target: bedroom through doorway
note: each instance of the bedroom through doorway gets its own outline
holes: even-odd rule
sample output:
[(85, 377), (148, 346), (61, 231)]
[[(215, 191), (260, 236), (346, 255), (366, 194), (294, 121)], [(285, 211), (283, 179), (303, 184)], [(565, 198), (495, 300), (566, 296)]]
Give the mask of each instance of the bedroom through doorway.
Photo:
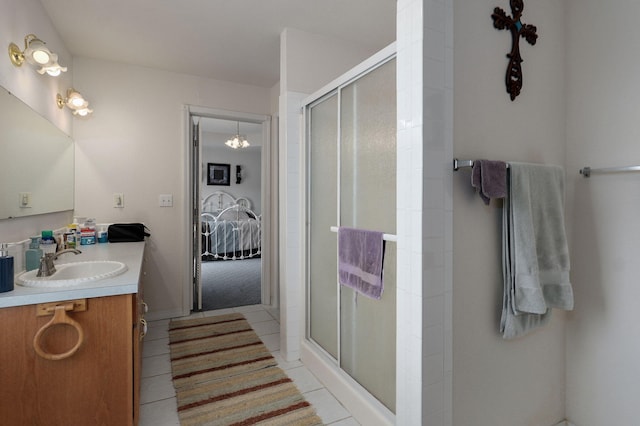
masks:
[(264, 272), (269, 266), (264, 261), (268, 256), (264, 249), (265, 233), (269, 229), (264, 224), (265, 217), (263, 195), (265, 184), (263, 177), (265, 172), (263, 155), (265, 136), (268, 140), (269, 123), (260, 117), (248, 117), (245, 113), (236, 116), (192, 114), (191, 118), (192, 128), (191, 170), (193, 243), (192, 247), (193, 269), (192, 311), (207, 311), (262, 303), (269, 304), (269, 274)]

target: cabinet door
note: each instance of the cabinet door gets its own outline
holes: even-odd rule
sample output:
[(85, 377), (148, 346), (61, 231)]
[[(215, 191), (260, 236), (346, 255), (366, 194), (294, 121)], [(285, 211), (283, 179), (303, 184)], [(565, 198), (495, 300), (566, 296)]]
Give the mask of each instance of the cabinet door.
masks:
[[(34, 349), (33, 340), (36, 332), (51, 320), (51, 316), (36, 317), (36, 305), (0, 309), (0, 415), (0, 424), (7, 425), (131, 425), (133, 421), (133, 400), (132, 295), (87, 299), (87, 310), (83, 312), (74, 312), (67, 314), (82, 327), (84, 338), (81, 346), (71, 357), (55, 361), (44, 359), (37, 355)], [(67, 325), (55, 325), (43, 333), (42, 346), (49, 353), (64, 353), (74, 346), (78, 339), (76, 330)]]

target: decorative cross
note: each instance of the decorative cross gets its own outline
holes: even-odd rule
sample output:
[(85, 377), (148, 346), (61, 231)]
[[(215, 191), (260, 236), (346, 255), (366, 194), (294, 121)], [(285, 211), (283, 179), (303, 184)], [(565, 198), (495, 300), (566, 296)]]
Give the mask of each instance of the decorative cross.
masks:
[(510, 4), (513, 17), (509, 17), (503, 9), (496, 7), (492, 16), (494, 27), (499, 30), (509, 29), (512, 37), (512, 49), (510, 53), (506, 55), (509, 59), (505, 82), (506, 82), (506, 89), (509, 94), (512, 102), (519, 95), (522, 87), (522, 70), (521, 66), (522, 60), (519, 49), (519, 38), (523, 36), (531, 45), (535, 45), (538, 37), (536, 33), (537, 29), (535, 25), (523, 24), (521, 21), (522, 12), (524, 8), (524, 0), (510, 0)]

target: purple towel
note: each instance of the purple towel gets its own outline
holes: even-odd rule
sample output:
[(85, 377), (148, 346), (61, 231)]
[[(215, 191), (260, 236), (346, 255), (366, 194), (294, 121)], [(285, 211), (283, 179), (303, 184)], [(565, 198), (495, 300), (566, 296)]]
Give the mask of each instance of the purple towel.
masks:
[(384, 246), (383, 236), (382, 232), (340, 227), (338, 231), (339, 273), (339, 284), (349, 287), (366, 296), (375, 299), (380, 299), (383, 291), (383, 281), (382, 277)]
[(492, 198), (504, 198), (506, 195), (506, 172), (507, 168), (506, 163), (501, 161), (479, 160), (474, 160), (473, 165), (471, 179), (472, 186), (477, 189), (482, 199), (487, 206)]

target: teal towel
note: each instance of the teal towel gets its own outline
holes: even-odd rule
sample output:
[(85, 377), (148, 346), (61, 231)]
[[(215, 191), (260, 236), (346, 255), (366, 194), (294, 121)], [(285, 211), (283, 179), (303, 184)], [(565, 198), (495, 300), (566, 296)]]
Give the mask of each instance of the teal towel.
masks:
[(573, 294), (569, 276), (570, 265), (568, 247), (564, 224), (564, 171), (561, 167), (518, 163), (510, 163), (508, 186), (508, 193), (505, 199), (503, 215), (503, 263), (504, 293), (501, 329), (505, 338), (517, 337), (548, 322), (551, 308), (573, 310)]

